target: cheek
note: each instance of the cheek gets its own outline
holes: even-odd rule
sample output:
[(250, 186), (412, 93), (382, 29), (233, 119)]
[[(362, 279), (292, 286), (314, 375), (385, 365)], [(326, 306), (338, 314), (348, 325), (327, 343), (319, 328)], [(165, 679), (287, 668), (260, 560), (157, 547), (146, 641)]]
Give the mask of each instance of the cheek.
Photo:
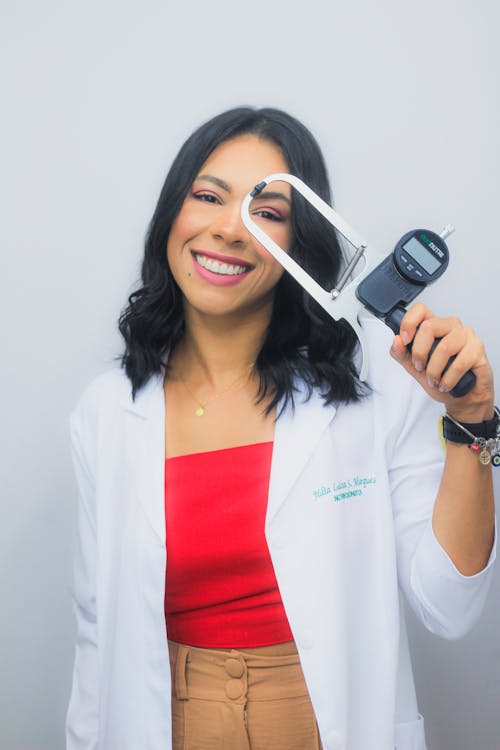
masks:
[(184, 246), (196, 233), (196, 229), (191, 212), (182, 208), (172, 225), (167, 244), (167, 255), (168, 263), (173, 271), (180, 260)]
[(179, 243), (185, 243), (195, 236), (205, 228), (207, 223), (207, 218), (201, 205), (188, 196), (183, 203), (179, 212), (173, 223), (171, 233), (175, 235)]
[[(270, 229), (266, 227), (266, 232), (271, 239), (275, 242), (288, 254), (292, 245), (292, 229), (288, 226), (284, 226), (280, 224), (276, 224), (277, 226)], [(260, 256), (267, 262), (271, 262), (281, 269), (283, 267), (276, 261), (274, 259), (264, 246), (259, 243), (257, 247), (257, 250)]]
[(277, 223), (275, 228), (268, 232), (272, 238), (284, 251), (288, 253), (290, 249), (292, 241), (292, 228), (288, 222), (283, 224)]
[(188, 240), (194, 231), (194, 225), (193, 218), (190, 211), (183, 207), (177, 216), (173, 223), (169, 237), (169, 244), (183, 245)]
[[(267, 285), (274, 286), (277, 284), (284, 272), (284, 269), (278, 261), (274, 259), (268, 251), (263, 247), (259, 245), (256, 252), (260, 255), (261, 261), (261, 272), (262, 276), (260, 278), (265, 277)], [(281, 244), (278, 238), (273, 238), (277, 242), (285, 249), (287, 249), (285, 244)]]

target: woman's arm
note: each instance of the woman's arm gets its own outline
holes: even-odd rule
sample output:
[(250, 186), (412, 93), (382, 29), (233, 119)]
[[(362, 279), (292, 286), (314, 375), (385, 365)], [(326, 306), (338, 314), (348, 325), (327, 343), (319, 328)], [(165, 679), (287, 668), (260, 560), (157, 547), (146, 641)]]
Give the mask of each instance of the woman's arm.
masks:
[(66, 750), (96, 750), (98, 743), (98, 673), (97, 628), (95, 572), (96, 557), (95, 484), (85, 453), (81, 435), (82, 417), (78, 409), (71, 417), (71, 436), (73, 460), (79, 493), (73, 553), (73, 598), (77, 629), (77, 636), (71, 697), (68, 709), (66, 725)]
[[(401, 325), (400, 335), (396, 336), (391, 351), (392, 356), (414, 377), (433, 399), (443, 403), (443, 409), (458, 422), (479, 423), (494, 416), (493, 375), (482, 344), (471, 328), (463, 326), (458, 318), (438, 318), (421, 303), (417, 303), (406, 314)], [(494, 539), (494, 504), (491, 465), (483, 465), (479, 460), (478, 452), (470, 450), (467, 446), (449, 442), (447, 446), (445, 465), (433, 512), (432, 525), (435, 536), (460, 573), (469, 577), (482, 570), (488, 562)], [(470, 368), (476, 376), (476, 385), (470, 393), (461, 398), (453, 398), (448, 392)], [(439, 337), (440, 342), (427, 362), (428, 354), (434, 340)], [(443, 371), (451, 355), (458, 355), (444, 375)], [(406, 345), (413, 341), (411, 353), (407, 351)]]

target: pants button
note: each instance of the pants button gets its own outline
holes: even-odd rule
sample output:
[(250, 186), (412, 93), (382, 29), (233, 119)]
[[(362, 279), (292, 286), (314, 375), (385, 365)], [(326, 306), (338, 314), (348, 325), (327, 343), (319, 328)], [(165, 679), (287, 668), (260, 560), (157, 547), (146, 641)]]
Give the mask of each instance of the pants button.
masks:
[(241, 678), (244, 672), (244, 667), (243, 663), (239, 660), (235, 658), (229, 658), (225, 661), (224, 666), (226, 671), (229, 676), (235, 678)]
[(225, 691), (228, 698), (235, 700), (239, 698), (244, 694), (245, 690), (245, 686), (243, 681), (239, 679), (231, 679), (226, 682), (225, 687)]

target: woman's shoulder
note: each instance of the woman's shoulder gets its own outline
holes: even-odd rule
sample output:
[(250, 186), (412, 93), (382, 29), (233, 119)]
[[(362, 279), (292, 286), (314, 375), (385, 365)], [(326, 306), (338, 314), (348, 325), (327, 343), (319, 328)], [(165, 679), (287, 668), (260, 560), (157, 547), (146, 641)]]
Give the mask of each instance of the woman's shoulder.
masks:
[[(361, 323), (366, 343), (365, 355), (368, 359), (368, 382), (371, 388), (377, 393), (385, 393), (393, 391), (395, 386), (399, 389), (412, 389), (418, 385), (391, 356), (390, 349), (394, 336), (392, 332), (383, 322), (372, 316), (362, 317)], [(359, 360), (359, 367), (362, 362)]]
[(402, 429), (404, 424), (411, 424), (428, 419), (434, 424), (443, 410), (442, 404), (432, 399), (419, 384), (389, 353), (394, 334), (385, 324), (375, 318), (371, 317), (362, 321), (367, 344), (367, 349), (369, 360), (368, 381), (372, 405), (377, 411), (378, 419), (397, 430)]
[(131, 384), (123, 368), (117, 367), (98, 375), (84, 388), (72, 412), (72, 420), (94, 418), (104, 409), (108, 411), (115, 409), (117, 404), (132, 402), (132, 391)]
[(121, 397), (131, 395), (131, 384), (123, 367), (115, 367), (98, 375), (90, 381), (83, 391), (80, 400), (91, 400), (121, 396)]

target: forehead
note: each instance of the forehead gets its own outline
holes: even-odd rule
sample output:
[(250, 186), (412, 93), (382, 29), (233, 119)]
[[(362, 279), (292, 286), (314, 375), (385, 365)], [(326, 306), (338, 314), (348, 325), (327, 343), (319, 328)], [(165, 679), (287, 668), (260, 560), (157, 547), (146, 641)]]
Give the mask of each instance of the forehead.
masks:
[[(246, 134), (224, 142), (217, 146), (200, 169), (198, 177), (208, 174), (217, 177), (225, 182), (235, 192), (246, 193), (255, 185), (270, 174), (277, 172), (288, 172), (288, 165), (280, 149), (273, 143), (250, 134)], [(285, 188), (284, 182), (281, 188)]]

